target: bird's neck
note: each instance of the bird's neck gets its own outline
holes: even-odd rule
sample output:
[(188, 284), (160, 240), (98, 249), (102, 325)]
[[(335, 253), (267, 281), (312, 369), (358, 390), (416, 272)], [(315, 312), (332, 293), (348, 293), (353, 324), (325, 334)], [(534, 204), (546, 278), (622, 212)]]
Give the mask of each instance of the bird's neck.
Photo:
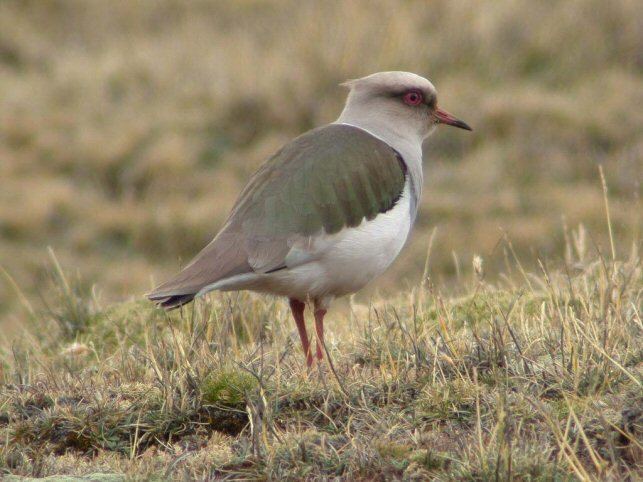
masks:
[(361, 115), (346, 108), (334, 123), (351, 125), (364, 130), (386, 143), (396, 150), (405, 158), (421, 159), (422, 155), (422, 137), (416, 133), (412, 131), (394, 123), (387, 122), (376, 116)]

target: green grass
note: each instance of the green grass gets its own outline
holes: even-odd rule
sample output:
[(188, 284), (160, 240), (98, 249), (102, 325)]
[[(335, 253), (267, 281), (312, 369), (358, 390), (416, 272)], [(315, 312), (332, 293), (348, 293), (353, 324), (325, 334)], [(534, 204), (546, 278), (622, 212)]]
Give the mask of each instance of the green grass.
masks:
[[(635, 480), (641, 476), (643, 326), (640, 317), (643, 273), (636, 250), (626, 261), (586, 255), (583, 261), (570, 246), (571, 264), (564, 270), (526, 273), (522, 282), (491, 285), (480, 276), (469, 283), (467, 295), (449, 299), (429, 281), (392, 300), (375, 300), (369, 307), (352, 303), (349, 310), (330, 314), (328, 345), (334, 370), (325, 363), (308, 373), (285, 302), (249, 294), (218, 295), (168, 316), (146, 303), (136, 302), (104, 307), (80, 295), (82, 283), (72, 283), (55, 264), (60, 293), (58, 303), (31, 317), (22, 338), (3, 348), (0, 375), (0, 473), (28, 476), (107, 474), (122, 478), (205, 479), (218, 477), (289, 480), (341, 477), (346, 480)], [(74, 333), (59, 320), (76, 319)]]

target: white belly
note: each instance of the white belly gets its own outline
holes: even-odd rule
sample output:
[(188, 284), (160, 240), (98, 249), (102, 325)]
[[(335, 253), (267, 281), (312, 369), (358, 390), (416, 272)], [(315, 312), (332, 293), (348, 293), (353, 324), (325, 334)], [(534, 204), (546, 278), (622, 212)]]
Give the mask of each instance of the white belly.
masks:
[(364, 220), (358, 227), (346, 229), (333, 235), (321, 235), (308, 242), (293, 247), (293, 256), (289, 255), (286, 260), (290, 258), (311, 260), (295, 266), (262, 277), (261, 286), (252, 288), (300, 299), (334, 297), (356, 292), (385, 271), (399, 254), (409, 235), (411, 226), (410, 185), (407, 181), (401, 197), (393, 208), (369, 221)]

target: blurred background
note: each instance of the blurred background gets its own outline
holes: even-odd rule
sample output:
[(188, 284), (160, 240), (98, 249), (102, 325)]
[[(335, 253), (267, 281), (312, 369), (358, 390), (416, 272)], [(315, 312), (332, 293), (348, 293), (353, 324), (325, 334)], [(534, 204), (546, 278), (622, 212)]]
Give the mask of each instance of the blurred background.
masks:
[(423, 273), (428, 242), (435, 227), (429, 275), (446, 290), (458, 291), (456, 280), (470, 276), (472, 255), (482, 255), (490, 282), (504, 270), (508, 238), (524, 265), (534, 267), (540, 256), (552, 264), (564, 262), (565, 235), (583, 224), (592, 247), (610, 252), (598, 166), (602, 164), (608, 184), (616, 248), (625, 254), (638, 241), (643, 145), (643, 19), (639, 1), (605, 0), (370, 1), (82, 1), (0, 1), (0, 267), (0, 331), (19, 324), (25, 313), (13, 282), (38, 306), (51, 288), (47, 247), (51, 246), (64, 269), (74, 273), (106, 303), (139, 296), (190, 259), (218, 230), (244, 183), (261, 162), (291, 138), (311, 128), (335, 120), (346, 96), (340, 81), (384, 70), (408, 70), (427, 77), (437, 86), (441, 105), (474, 127), (473, 133), (441, 127), (425, 146), (425, 188), (418, 223), (407, 249), (389, 272), (365, 293), (392, 293), (417, 283)]

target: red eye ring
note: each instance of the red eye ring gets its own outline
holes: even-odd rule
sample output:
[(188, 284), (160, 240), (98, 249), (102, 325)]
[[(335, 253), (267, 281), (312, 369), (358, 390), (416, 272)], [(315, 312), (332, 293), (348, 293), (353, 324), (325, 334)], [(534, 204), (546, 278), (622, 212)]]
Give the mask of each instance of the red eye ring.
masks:
[(410, 91), (406, 93), (405, 93), (403, 97), (403, 101), (408, 105), (412, 106), (416, 106), (420, 105), (423, 101), (423, 94), (417, 91)]

